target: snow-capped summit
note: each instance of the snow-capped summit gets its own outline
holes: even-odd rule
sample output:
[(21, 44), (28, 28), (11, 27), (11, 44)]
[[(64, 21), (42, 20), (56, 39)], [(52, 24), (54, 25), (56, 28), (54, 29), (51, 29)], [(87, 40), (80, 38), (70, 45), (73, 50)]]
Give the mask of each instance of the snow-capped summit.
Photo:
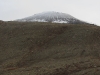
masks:
[(18, 21), (25, 22), (46, 22), (59, 23), (85, 23), (81, 21), (68, 14), (57, 12), (51, 11), (49, 12), (44, 12), (36, 14), (32, 16), (21, 19), (16, 20)]

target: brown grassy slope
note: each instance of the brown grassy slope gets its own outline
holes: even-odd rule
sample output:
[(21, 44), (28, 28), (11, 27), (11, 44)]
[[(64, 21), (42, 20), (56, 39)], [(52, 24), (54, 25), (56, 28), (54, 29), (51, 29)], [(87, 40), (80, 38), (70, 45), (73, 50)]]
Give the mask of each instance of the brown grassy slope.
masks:
[[(50, 75), (48, 74), (57, 75), (72, 75), (80, 73), (79, 75), (84, 72), (85, 73), (84, 69), (85, 71), (86, 69), (86, 74), (88, 72), (87, 69), (92, 72), (90, 69), (94, 70), (93, 69), (95, 63), (97, 67), (98, 66), (100, 66), (100, 64), (96, 64), (99, 62), (100, 52), (100, 46), (99, 48), (100, 42), (100, 27), (91, 25), (80, 25), (60, 24), (42, 23), (28, 23), (30, 22), (25, 23), (11, 22), (7, 22), (5, 23), (1, 23), (0, 26), (0, 59), (1, 75), (4, 72), (5, 75), (9, 74), (9, 72), (12, 72), (13, 74), (14, 75), (16, 74), (17, 75), (21, 74), (22, 75), (29, 75), (26, 73), (30, 73), (30, 75), (43, 74)], [(22, 74), (21, 73), (21, 71), (25, 71)], [(98, 62), (93, 62), (95, 61), (93, 60), (97, 61)], [(25, 69), (22, 68), (26, 67), (25, 68)], [(29, 69), (28, 70), (28, 71), (25, 70)], [(14, 70), (12, 71), (11, 71), (9, 70)], [(84, 62), (82, 63), (79, 62)], [(90, 65), (88, 66), (85, 65)]]

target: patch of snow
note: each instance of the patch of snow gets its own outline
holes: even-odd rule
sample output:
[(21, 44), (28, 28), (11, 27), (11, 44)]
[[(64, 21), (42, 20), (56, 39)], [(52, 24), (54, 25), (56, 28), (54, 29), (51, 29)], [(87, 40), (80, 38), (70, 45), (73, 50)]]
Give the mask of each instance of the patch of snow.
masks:
[(49, 22), (44, 20), (44, 19), (34, 19), (29, 21), (34, 22)]
[(58, 20), (56, 21), (51, 22), (53, 23), (69, 23), (67, 21), (63, 21)]
[(77, 21), (81, 21), (68, 14), (57, 12), (52, 11), (50, 12), (45, 12), (36, 14), (32, 16), (21, 19), (17, 20), (18, 21), (19, 21), (26, 22), (24, 21), (29, 22), (46, 22), (59, 23), (75, 23)]

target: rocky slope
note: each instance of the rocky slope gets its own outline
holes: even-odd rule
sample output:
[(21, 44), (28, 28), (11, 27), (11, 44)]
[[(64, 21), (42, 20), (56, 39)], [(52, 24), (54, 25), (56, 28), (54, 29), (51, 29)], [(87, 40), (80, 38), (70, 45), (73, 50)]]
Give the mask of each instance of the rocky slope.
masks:
[(64, 24), (48, 23), (44, 23), (26, 22), (4, 22), (0, 24), (0, 75), (100, 75), (100, 27), (92, 25), (84, 24), (74, 24), (76, 25), (70, 24)]

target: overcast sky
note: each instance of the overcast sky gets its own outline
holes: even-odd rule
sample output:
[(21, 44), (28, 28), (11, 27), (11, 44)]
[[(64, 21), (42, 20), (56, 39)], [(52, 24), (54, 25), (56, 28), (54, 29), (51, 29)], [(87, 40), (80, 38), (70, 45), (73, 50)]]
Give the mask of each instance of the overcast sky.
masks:
[(69, 14), (79, 19), (87, 22), (92, 23), (99, 25), (100, 25), (100, 0), (0, 0), (0, 20), (5, 20), (3, 21), (12, 20), (19, 19), (30, 16), (35, 15), (33, 14), (49, 11), (53, 11), (65, 13)]

